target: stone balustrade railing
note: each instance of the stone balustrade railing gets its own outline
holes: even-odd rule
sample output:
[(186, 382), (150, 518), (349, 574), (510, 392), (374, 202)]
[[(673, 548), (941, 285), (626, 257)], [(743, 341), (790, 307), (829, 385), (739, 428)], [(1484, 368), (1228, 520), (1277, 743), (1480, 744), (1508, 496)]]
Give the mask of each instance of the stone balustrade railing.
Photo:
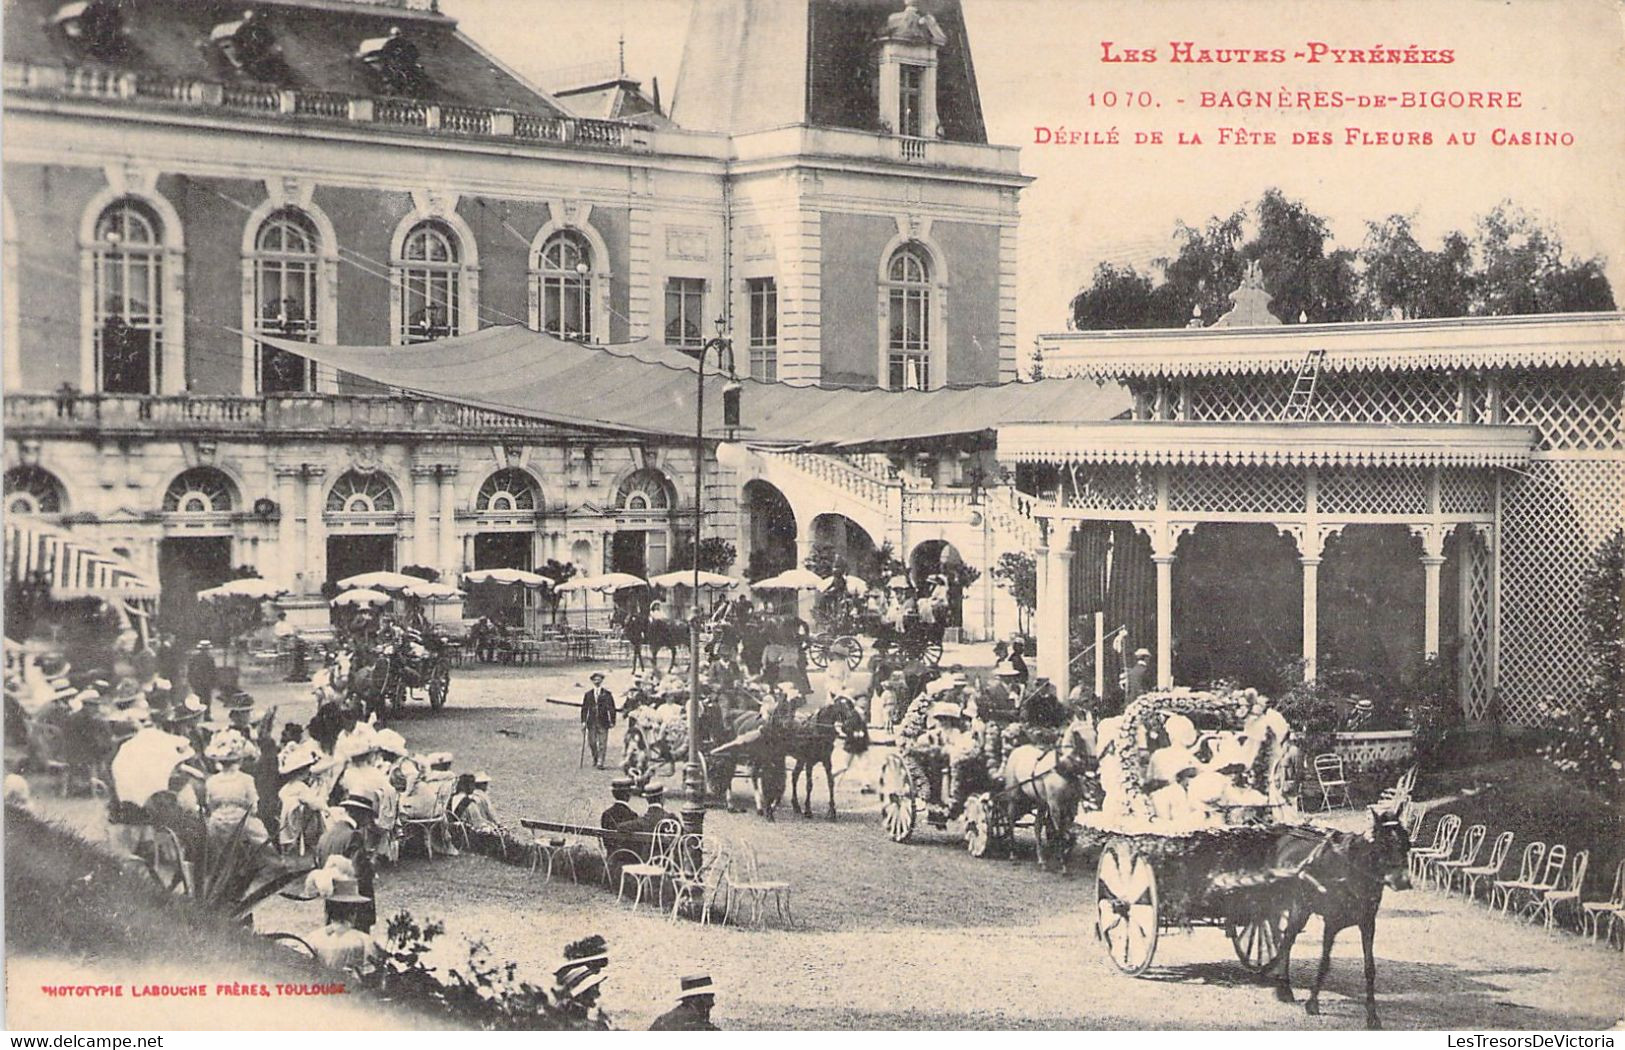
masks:
[(7, 394), (4, 399), (4, 426), (21, 432), (142, 431), (253, 433), (288, 431), (315, 433), (327, 431), (360, 432), (424, 431), (545, 434), (558, 432), (553, 424), (471, 406), (393, 395), (359, 395), (325, 394), (252, 397), (221, 395), (164, 395), (74, 394)]
[(68, 67), (7, 60), (3, 67), (3, 87), (7, 92), (209, 109), (280, 117), (313, 118), (437, 134), (494, 138), (549, 144), (571, 144), (604, 149), (651, 152), (654, 145), (649, 130), (612, 121), (531, 114), (492, 108), (437, 104), (414, 99), (353, 97), (329, 92), (308, 92), (255, 83), (222, 84), (210, 81), (112, 70), (87, 66)]
[(838, 458), (819, 454), (792, 451), (777, 454), (801, 471), (844, 490), (878, 507), (888, 505), (890, 492), (900, 487), (897, 482), (884, 481)]

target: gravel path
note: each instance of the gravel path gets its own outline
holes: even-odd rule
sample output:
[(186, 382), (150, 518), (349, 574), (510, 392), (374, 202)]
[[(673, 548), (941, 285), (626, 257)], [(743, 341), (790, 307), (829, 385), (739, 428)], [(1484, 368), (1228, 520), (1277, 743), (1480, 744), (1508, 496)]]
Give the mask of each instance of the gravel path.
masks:
[[(482, 857), (405, 861), (379, 874), (380, 913), (408, 908), (421, 918), (444, 919), (451, 935), (481, 940), (541, 981), (567, 941), (597, 931), (608, 938), (614, 963), (603, 1001), (618, 1026), (642, 1027), (665, 1008), (678, 974), (706, 970), (720, 983), (718, 1022), (732, 1028), (1359, 1028), (1363, 1017), (1359, 939), (1352, 931), (1339, 941), (1319, 1018), (1282, 1002), (1243, 973), (1222, 933), (1210, 928), (1163, 936), (1154, 970), (1140, 980), (1119, 976), (1101, 957), (1092, 935), (1092, 863), (1084, 859), (1069, 876), (1041, 873), (1030, 860), (973, 860), (951, 836), (929, 829), (905, 846), (888, 841), (881, 829), (874, 799), (839, 781), (836, 823), (782, 813), (773, 825), (751, 814), (707, 813), (707, 831), (753, 842), (765, 866), (793, 883), (797, 928), (742, 929), (674, 922), (646, 907), (635, 913), (601, 885), (551, 881)], [(1379, 1004), (1388, 1028), (1574, 1028), (1610, 1027), (1619, 1019), (1625, 971), (1620, 953), (1566, 935), (1551, 937), (1430, 891), (1389, 894), (1377, 934)], [(612, 771), (577, 770), (580, 738), (574, 711), (542, 700), (580, 697), (591, 669), (472, 668), (456, 671), (449, 705), (439, 715), (417, 704), (394, 723), (416, 749), (455, 751), (458, 769), (484, 769), (493, 775), (495, 804), (505, 821), (530, 816), (559, 819), (575, 808), (594, 814), (606, 804)], [(280, 901), (255, 916), (261, 929), (304, 929), (316, 924), (314, 907)], [(282, 718), (309, 718), (310, 703), (297, 687), (274, 684), (254, 688), (260, 704), (279, 703)], [(1320, 939), (1315, 921), (1297, 951), (1296, 980), (1310, 979)], [(619, 695), (629, 675), (613, 672), (607, 685)], [(814, 812), (822, 813), (825, 792), (820, 774)]]

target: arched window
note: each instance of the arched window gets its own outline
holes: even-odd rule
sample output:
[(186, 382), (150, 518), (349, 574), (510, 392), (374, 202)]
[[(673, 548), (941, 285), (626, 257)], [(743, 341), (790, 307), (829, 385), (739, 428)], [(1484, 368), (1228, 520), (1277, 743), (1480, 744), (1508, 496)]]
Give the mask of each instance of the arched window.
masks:
[(561, 230), (549, 236), (534, 260), (535, 299), (539, 306), (539, 326), (542, 331), (561, 339), (591, 341), (593, 336), (592, 315), (592, 250), (585, 238), (574, 230)]
[[(321, 247), (319, 234), (310, 218), (296, 208), (283, 208), (265, 220), (256, 235), (253, 265), (255, 315), (253, 321), (255, 332), (301, 342), (316, 342), (318, 330), (318, 286)], [(301, 393), (313, 390), (314, 364), (310, 360), (272, 347), (259, 345), (257, 357), (257, 389), (263, 393)]]
[(394, 512), (398, 506), (393, 487), (381, 473), (365, 473), (357, 471), (349, 471), (340, 477), (329, 492), (326, 502), (326, 512), (338, 514), (362, 514)]
[(929, 254), (921, 244), (911, 242), (901, 246), (892, 254), (887, 270), (889, 309), (887, 323), (888, 386), (893, 389), (926, 389), (930, 387), (931, 330), (931, 267)]
[(159, 218), (146, 204), (131, 198), (122, 198), (103, 209), (94, 227), (92, 329), (96, 388), (110, 393), (155, 394), (160, 390), (162, 368), (164, 260), (163, 231)]
[(65, 502), (61, 482), (51, 473), (39, 467), (15, 467), (5, 472), (3, 481), (4, 491), (4, 505), (6, 513), (18, 515), (57, 514), (63, 511)]
[(163, 511), (172, 514), (206, 514), (231, 512), (236, 505), (233, 484), (225, 474), (215, 468), (199, 467), (184, 471), (171, 482), (164, 495)]
[(515, 467), (496, 471), (486, 479), (476, 495), (475, 507), (478, 512), (507, 513), (536, 510), (540, 503), (537, 485), (528, 473)]
[(630, 511), (663, 511), (671, 509), (675, 502), (671, 482), (658, 470), (646, 468), (634, 472), (620, 484), (617, 494), (617, 508)]
[(400, 301), (398, 338), (403, 345), (447, 337), (460, 331), (461, 253), (458, 237), (448, 225), (430, 219), (417, 224), (405, 236), (396, 270)]

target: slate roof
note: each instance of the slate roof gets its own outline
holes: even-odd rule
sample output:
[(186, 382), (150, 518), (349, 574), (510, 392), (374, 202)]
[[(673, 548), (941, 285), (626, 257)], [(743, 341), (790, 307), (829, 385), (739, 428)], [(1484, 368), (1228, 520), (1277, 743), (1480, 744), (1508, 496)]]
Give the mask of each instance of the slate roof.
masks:
[(643, 93), (640, 82), (624, 78), (607, 82), (553, 91), (553, 97), (579, 117), (603, 120), (615, 120), (650, 128), (669, 128), (674, 126), (672, 121), (663, 114), (653, 100)]
[[(694, 0), (678, 87), (670, 114), (679, 126), (693, 130), (739, 133), (797, 124), (875, 131), (880, 130), (874, 43), (892, 15), (904, 9), (903, 0)], [(934, 16), (948, 39), (938, 55), (938, 116), (946, 141), (986, 144), (988, 139), (960, 0), (921, 0), (921, 10)]]
[(87, 56), (60, 31), (47, 24), (63, 0), (6, 0), (4, 15), (5, 58), (45, 65), (96, 65), (141, 74), (229, 83), (245, 79), (208, 41), (215, 26), (240, 19), (247, 6), (270, 25), (282, 57), (271, 79), (278, 87), (309, 92), (333, 92), (358, 97), (386, 95), (372, 71), (354, 55), (361, 41), (385, 36), (394, 25), (416, 46), (427, 83), (413, 94), (424, 102), (502, 108), (548, 116), (569, 115), (459, 31), (454, 20), (437, 14), (366, 4), (348, 4), (332, 1), (304, 4), (291, 0), (131, 0), (120, 0), (127, 46), (121, 59), (100, 62)]

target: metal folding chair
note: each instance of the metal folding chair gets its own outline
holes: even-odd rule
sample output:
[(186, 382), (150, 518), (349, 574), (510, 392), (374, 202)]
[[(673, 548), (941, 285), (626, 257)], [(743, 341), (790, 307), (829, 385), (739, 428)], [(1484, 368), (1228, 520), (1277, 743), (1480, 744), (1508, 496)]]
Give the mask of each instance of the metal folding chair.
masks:
[(1341, 806), (1345, 808), (1352, 806), (1342, 756), (1335, 753), (1325, 753), (1316, 756), (1313, 765), (1317, 780), (1323, 799), (1323, 811), (1330, 811), (1333, 807), (1334, 796), (1341, 795)]

